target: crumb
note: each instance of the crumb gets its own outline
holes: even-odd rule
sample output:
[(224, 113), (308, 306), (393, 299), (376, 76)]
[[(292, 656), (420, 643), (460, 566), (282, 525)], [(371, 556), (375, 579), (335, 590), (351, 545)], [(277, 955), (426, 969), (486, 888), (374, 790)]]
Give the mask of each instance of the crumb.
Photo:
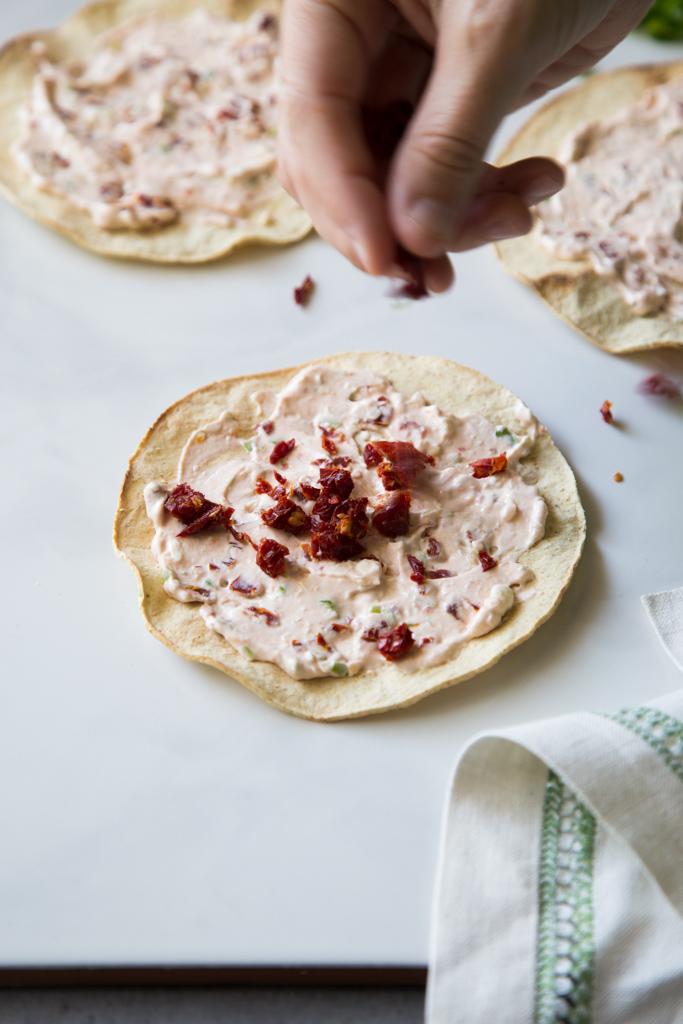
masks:
[(622, 473), (617, 471), (614, 475), (614, 481), (619, 483), (624, 481), (624, 477)]

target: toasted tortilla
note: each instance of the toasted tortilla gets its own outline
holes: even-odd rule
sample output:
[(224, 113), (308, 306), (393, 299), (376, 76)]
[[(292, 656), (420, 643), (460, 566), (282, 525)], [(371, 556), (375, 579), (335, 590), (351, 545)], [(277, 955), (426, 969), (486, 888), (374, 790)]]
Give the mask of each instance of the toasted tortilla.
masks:
[[(237, 432), (250, 437), (259, 419), (250, 395), (257, 389), (281, 389), (301, 367), (219, 381), (188, 395), (165, 411), (153, 425), (131, 459), (122, 487), (114, 527), (114, 545), (118, 555), (131, 564), (137, 578), (141, 608), (150, 632), (181, 656), (217, 667), (278, 708), (308, 719), (331, 721), (405, 707), (434, 692), (480, 673), (532, 634), (555, 610), (579, 559), (585, 535), (585, 520), (573, 472), (546, 432), (540, 434), (523, 465), (538, 477), (537, 484), (549, 508), (544, 538), (518, 559), (536, 575), (527, 599), (516, 603), (501, 625), (487, 635), (466, 642), (453, 658), (441, 665), (407, 674), (391, 662), (350, 677), (295, 680), (274, 664), (245, 659), (223, 638), (206, 627), (195, 604), (183, 604), (165, 594), (161, 570), (151, 550), (154, 529), (146, 514), (143, 489), (152, 480), (175, 482), (180, 453), (190, 433), (228, 410), (235, 418)], [(397, 389), (409, 394), (421, 389), (427, 401), (454, 415), (481, 414), (495, 423), (515, 425), (516, 397), (476, 371), (444, 359), (375, 352), (341, 354), (314, 361), (345, 369), (361, 369), (385, 375)]]
[[(609, 352), (624, 353), (661, 346), (683, 346), (683, 322), (673, 322), (657, 316), (638, 316), (631, 310), (610, 278), (596, 273), (588, 261), (565, 261), (556, 258), (540, 243), (538, 223), (529, 235), (496, 244), (496, 251), (506, 269), (536, 290), (547, 304), (564, 320), (583, 334), (590, 341)], [(535, 155), (556, 157), (564, 137), (584, 123), (610, 118), (622, 108), (638, 102), (646, 91), (683, 73), (683, 61), (618, 69), (589, 76), (577, 87), (558, 96), (535, 113), (500, 154), (497, 163), (504, 164)]]
[(41, 190), (31, 183), (10, 155), (9, 147), (19, 132), (18, 114), (29, 95), (36, 68), (30, 49), (33, 42), (41, 41), (46, 45), (48, 58), (55, 63), (70, 63), (88, 58), (101, 34), (134, 17), (153, 13), (181, 19), (199, 7), (238, 20), (244, 20), (256, 9), (278, 13), (281, 0), (102, 0), (80, 9), (56, 29), (22, 35), (9, 42), (0, 52), (0, 191), (27, 214), (64, 234), (85, 248), (107, 256), (164, 263), (199, 263), (217, 259), (245, 243), (286, 244), (302, 239), (313, 227), (310, 218), (283, 189), (266, 205), (272, 221), (268, 226), (256, 224), (257, 209), (247, 227), (229, 228), (206, 224), (181, 221), (156, 230), (108, 230), (97, 227), (86, 212), (75, 207), (66, 199)]

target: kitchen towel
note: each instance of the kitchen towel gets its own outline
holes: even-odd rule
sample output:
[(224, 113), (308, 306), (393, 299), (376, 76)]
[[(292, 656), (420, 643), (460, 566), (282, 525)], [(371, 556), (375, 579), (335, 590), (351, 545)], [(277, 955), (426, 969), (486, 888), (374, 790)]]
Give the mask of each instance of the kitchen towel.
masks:
[[(470, 742), (455, 767), (445, 810), (433, 913), (426, 1024), (683, 1024), (683, 690), (639, 706), (607, 712), (581, 712), (479, 735)], [(683, 589), (644, 597), (644, 606), (667, 651), (683, 671)]]

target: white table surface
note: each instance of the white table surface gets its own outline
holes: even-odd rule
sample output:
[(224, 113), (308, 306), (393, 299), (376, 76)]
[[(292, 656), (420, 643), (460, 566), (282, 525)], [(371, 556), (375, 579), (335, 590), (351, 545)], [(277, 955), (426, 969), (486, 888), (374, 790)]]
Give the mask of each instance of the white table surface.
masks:
[[(531, 292), (505, 274), (487, 249), (456, 259), (458, 286), (448, 295), (396, 309), (385, 282), (364, 277), (317, 237), (285, 250), (251, 249), (213, 266), (168, 268), (112, 262), (92, 256), (2, 202), (0, 206), (0, 319), (2, 429), (3, 669), (0, 684), (0, 966), (112, 964), (309, 964), (410, 965), (426, 963), (429, 910), (442, 799), (455, 756), (472, 735), (482, 729), (583, 708), (615, 708), (676, 688), (681, 680), (648, 628), (639, 595), (683, 584), (681, 457), (683, 406), (636, 395), (637, 382), (657, 368), (683, 376), (683, 353), (617, 359), (592, 346), (555, 318)], [(558, 612), (536, 635), (485, 674), (404, 711), (333, 725), (313, 724), (278, 712), (218, 672), (177, 658), (144, 630), (131, 571), (112, 554), (111, 525), (126, 461), (157, 414), (184, 394), (214, 379), (292, 364), (333, 351), (370, 348), (447, 356), (477, 368), (519, 394), (543, 421), (577, 473), (590, 531), (583, 559)], [(56, 22), (70, 11), (71, 0), (26, 0), (0, 6), (0, 37)], [(679, 56), (683, 50), (631, 39), (606, 64)], [(291, 290), (310, 272), (319, 286), (308, 310), (294, 306)], [(598, 407), (611, 399), (620, 429), (603, 425)]]

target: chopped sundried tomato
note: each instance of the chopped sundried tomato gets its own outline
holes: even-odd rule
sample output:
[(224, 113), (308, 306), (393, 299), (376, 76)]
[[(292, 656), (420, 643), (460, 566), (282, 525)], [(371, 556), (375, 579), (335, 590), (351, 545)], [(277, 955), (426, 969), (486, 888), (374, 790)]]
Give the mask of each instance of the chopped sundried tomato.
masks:
[(201, 597), (205, 597), (209, 595), (209, 590), (196, 586), (191, 585), (185, 587), (186, 590), (191, 591), (201, 596)]
[(378, 643), (378, 649), (385, 659), (393, 661), (397, 660), (405, 656), (414, 645), (412, 633), (409, 627), (406, 623), (402, 623), (386, 633), (380, 635)]
[(320, 496), (321, 490), (320, 488), (307, 484), (302, 482), (292, 489), (292, 495), (299, 500), (315, 500)]
[(366, 137), (371, 150), (377, 160), (387, 160), (392, 156), (398, 144), (413, 113), (413, 106), (408, 100), (400, 99), (379, 110), (363, 109), (363, 120)]
[(605, 400), (602, 405), (600, 409), (600, 413), (605, 423), (612, 425), (614, 423), (614, 419), (612, 411), (612, 402)]
[(422, 585), (426, 579), (426, 572), (424, 564), (417, 558), (408, 552), (407, 559), (413, 571), (410, 577), (412, 581), (413, 581), (419, 585)]
[(365, 552), (365, 548), (356, 539), (336, 533), (333, 529), (325, 532), (313, 534), (310, 549), (312, 554), (316, 559), (338, 561), (346, 561), (357, 557)]
[(433, 637), (426, 637), (421, 640), (419, 646), (422, 647), (431, 643), (435, 641)]
[(274, 475), (276, 480), (280, 485), (285, 486), (287, 483), (287, 479), (281, 474), (274, 470)]
[(293, 438), (289, 441), (281, 441), (276, 444), (272, 452), (271, 452), (269, 460), (272, 465), (276, 464), (286, 457), (293, 449), (296, 443), (296, 442)]
[(273, 421), (265, 421), (260, 424), (262, 430), (268, 435), (272, 434), (274, 427)]
[(240, 574), (230, 585), (230, 589), (234, 591), (245, 595), (246, 596), (252, 596), (258, 593), (261, 587), (248, 583)]
[(325, 650), (330, 651), (331, 647), (327, 643), (321, 633), (317, 633), (316, 640), (319, 646)]
[(294, 300), (297, 305), (306, 306), (310, 299), (314, 287), (314, 283), (310, 275), (307, 275), (301, 286), (294, 288)]
[(276, 486), (271, 493), (271, 498), (276, 501), (286, 497), (286, 488), (281, 485)]
[(313, 556), (312, 551), (311, 545), (306, 543), (302, 543), (301, 548), (302, 551), (307, 560), (311, 561)]
[(366, 418), (360, 422), (371, 423), (381, 426), (387, 425), (391, 420), (393, 413), (393, 407), (389, 399), (384, 396), (379, 396), (376, 400), (378, 408), (378, 415), (373, 418)]
[(335, 632), (339, 633), (344, 632), (349, 630), (349, 626), (339, 623), (332, 623), (330, 628)]
[(321, 441), (322, 447), (331, 455), (336, 455), (338, 450), (336, 445), (332, 437), (327, 434), (323, 434)]
[(354, 482), (350, 473), (344, 469), (333, 467), (322, 467), (319, 472), (319, 481), (322, 492), (313, 509), (315, 514), (323, 514), (322, 509), (332, 505), (336, 505), (349, 498), (354, 487)]
[(210, 562), (209, 564), (209, 568), (213, 570), (219, 570), (219, 566), (215, 564)]
[(403, 282), (395, 292), (397, 297), (406, 298), (416, 300), (429, 296), (425, 283), (424, 264), (423, 260), (399, 246), (395, 261), (402, 272)]
[[(226, 523), (226, 527), (238, 543), (248, 543), (256, 551), (257, 546), (250, 536), (245, 532), (238, 531), (232, 523)], [(228, 510), (232, 513), (232, 509)]]
[(422, 562), (417, 558), (411, 554), (406, 555), (413, 572), (409, 578), (420, 586), (428, 579), (433, 580), (452, 577), (453, 573), (449, 570), (443, 569), (431, 570), (427, 570)]
[(482, 570), (485, 572), (495, 568), (499, 564), (489, 553), (484, 550), (479, 550), (478, 555)]
[(273, 488), (271, 484), (262, 477), (259, 477), (256, 482), (255, 487), (256, 493), (260, 494), (264, 493), (268, 494), (272, 494)]
[(189, 525), (209, 511), (222, 507), (210, 501), (201, 493), (192, 489), (188, 484), (181, 483), (170, 492), (164, 504), (164, 508), (172, 515), (186, 525)]
[(681, 387), (673, 380), (667, 376), (661, 373), (655, 373), (642, 381), (637, 387), (637, 391), (641, 394), (673, 399), (681, 396)]
[(296, 536), (309, 531), (311, 524), (310, 518), (302, 508), (284, 496), (277, 503), (274, 507), (261, 511), (261, 520), (270, 527)]
[(285, 556), (289, 554), (289, 549), (278, 542), (270, 538), (266, 538), (261, 540), (257, 550), (256, 561), (257, 566), (267, 575), (272, 578), (276, 578), (284, 574), (286, 570)]
[(267, 626), (278, 626), (280, 621), (277, 615), (262, 607), (250, 606), (246, 610), (247, 612), (264, 618)]
[(368, 642), (377, 642), (379, 638), (380, 633), (379, 628), (376, 627), (365, 630), (361, 635), (361, 640)]
[(331, 521), (337, 533), (358, 540), (363, 539), (367, 533), (369, 523), (366, 511), (368, 503), (368, 498), (364, 497), (356, 499), (350, 499), (337, 506)]
[(446, 611), (460, 621), (460, 616), (458, 610), (457, 605), (454, 603), (446, 607)]
[(393, 491), (388, 494), (374, 512), (373, 521), (374, 528), (383, 536), (389, 538), (395, 538), (407, 534), (409, 529), (411, 496), (409, 491)]
[(485, 458), (469, 463), (469, 467), (473, 470), (472, 476), (476, 479), (481, 479), (506, 471), (508, 463), (507, 454), (504, 452), (490, 458)]
[(362, 456), (368, 468), (376, 467), (385, 490), (406, 490), (410, 488), (419, 473), (423, 471), (427, 465), (434, 465), (434, 457), (419, 450), (410, 442), (400, 441), (367, 442)]
[(429, 538), (427, 544), (427, 552), (428, 556), (434, 558), (439, 556), (441, 552), (440, 543), (434, 538)]

